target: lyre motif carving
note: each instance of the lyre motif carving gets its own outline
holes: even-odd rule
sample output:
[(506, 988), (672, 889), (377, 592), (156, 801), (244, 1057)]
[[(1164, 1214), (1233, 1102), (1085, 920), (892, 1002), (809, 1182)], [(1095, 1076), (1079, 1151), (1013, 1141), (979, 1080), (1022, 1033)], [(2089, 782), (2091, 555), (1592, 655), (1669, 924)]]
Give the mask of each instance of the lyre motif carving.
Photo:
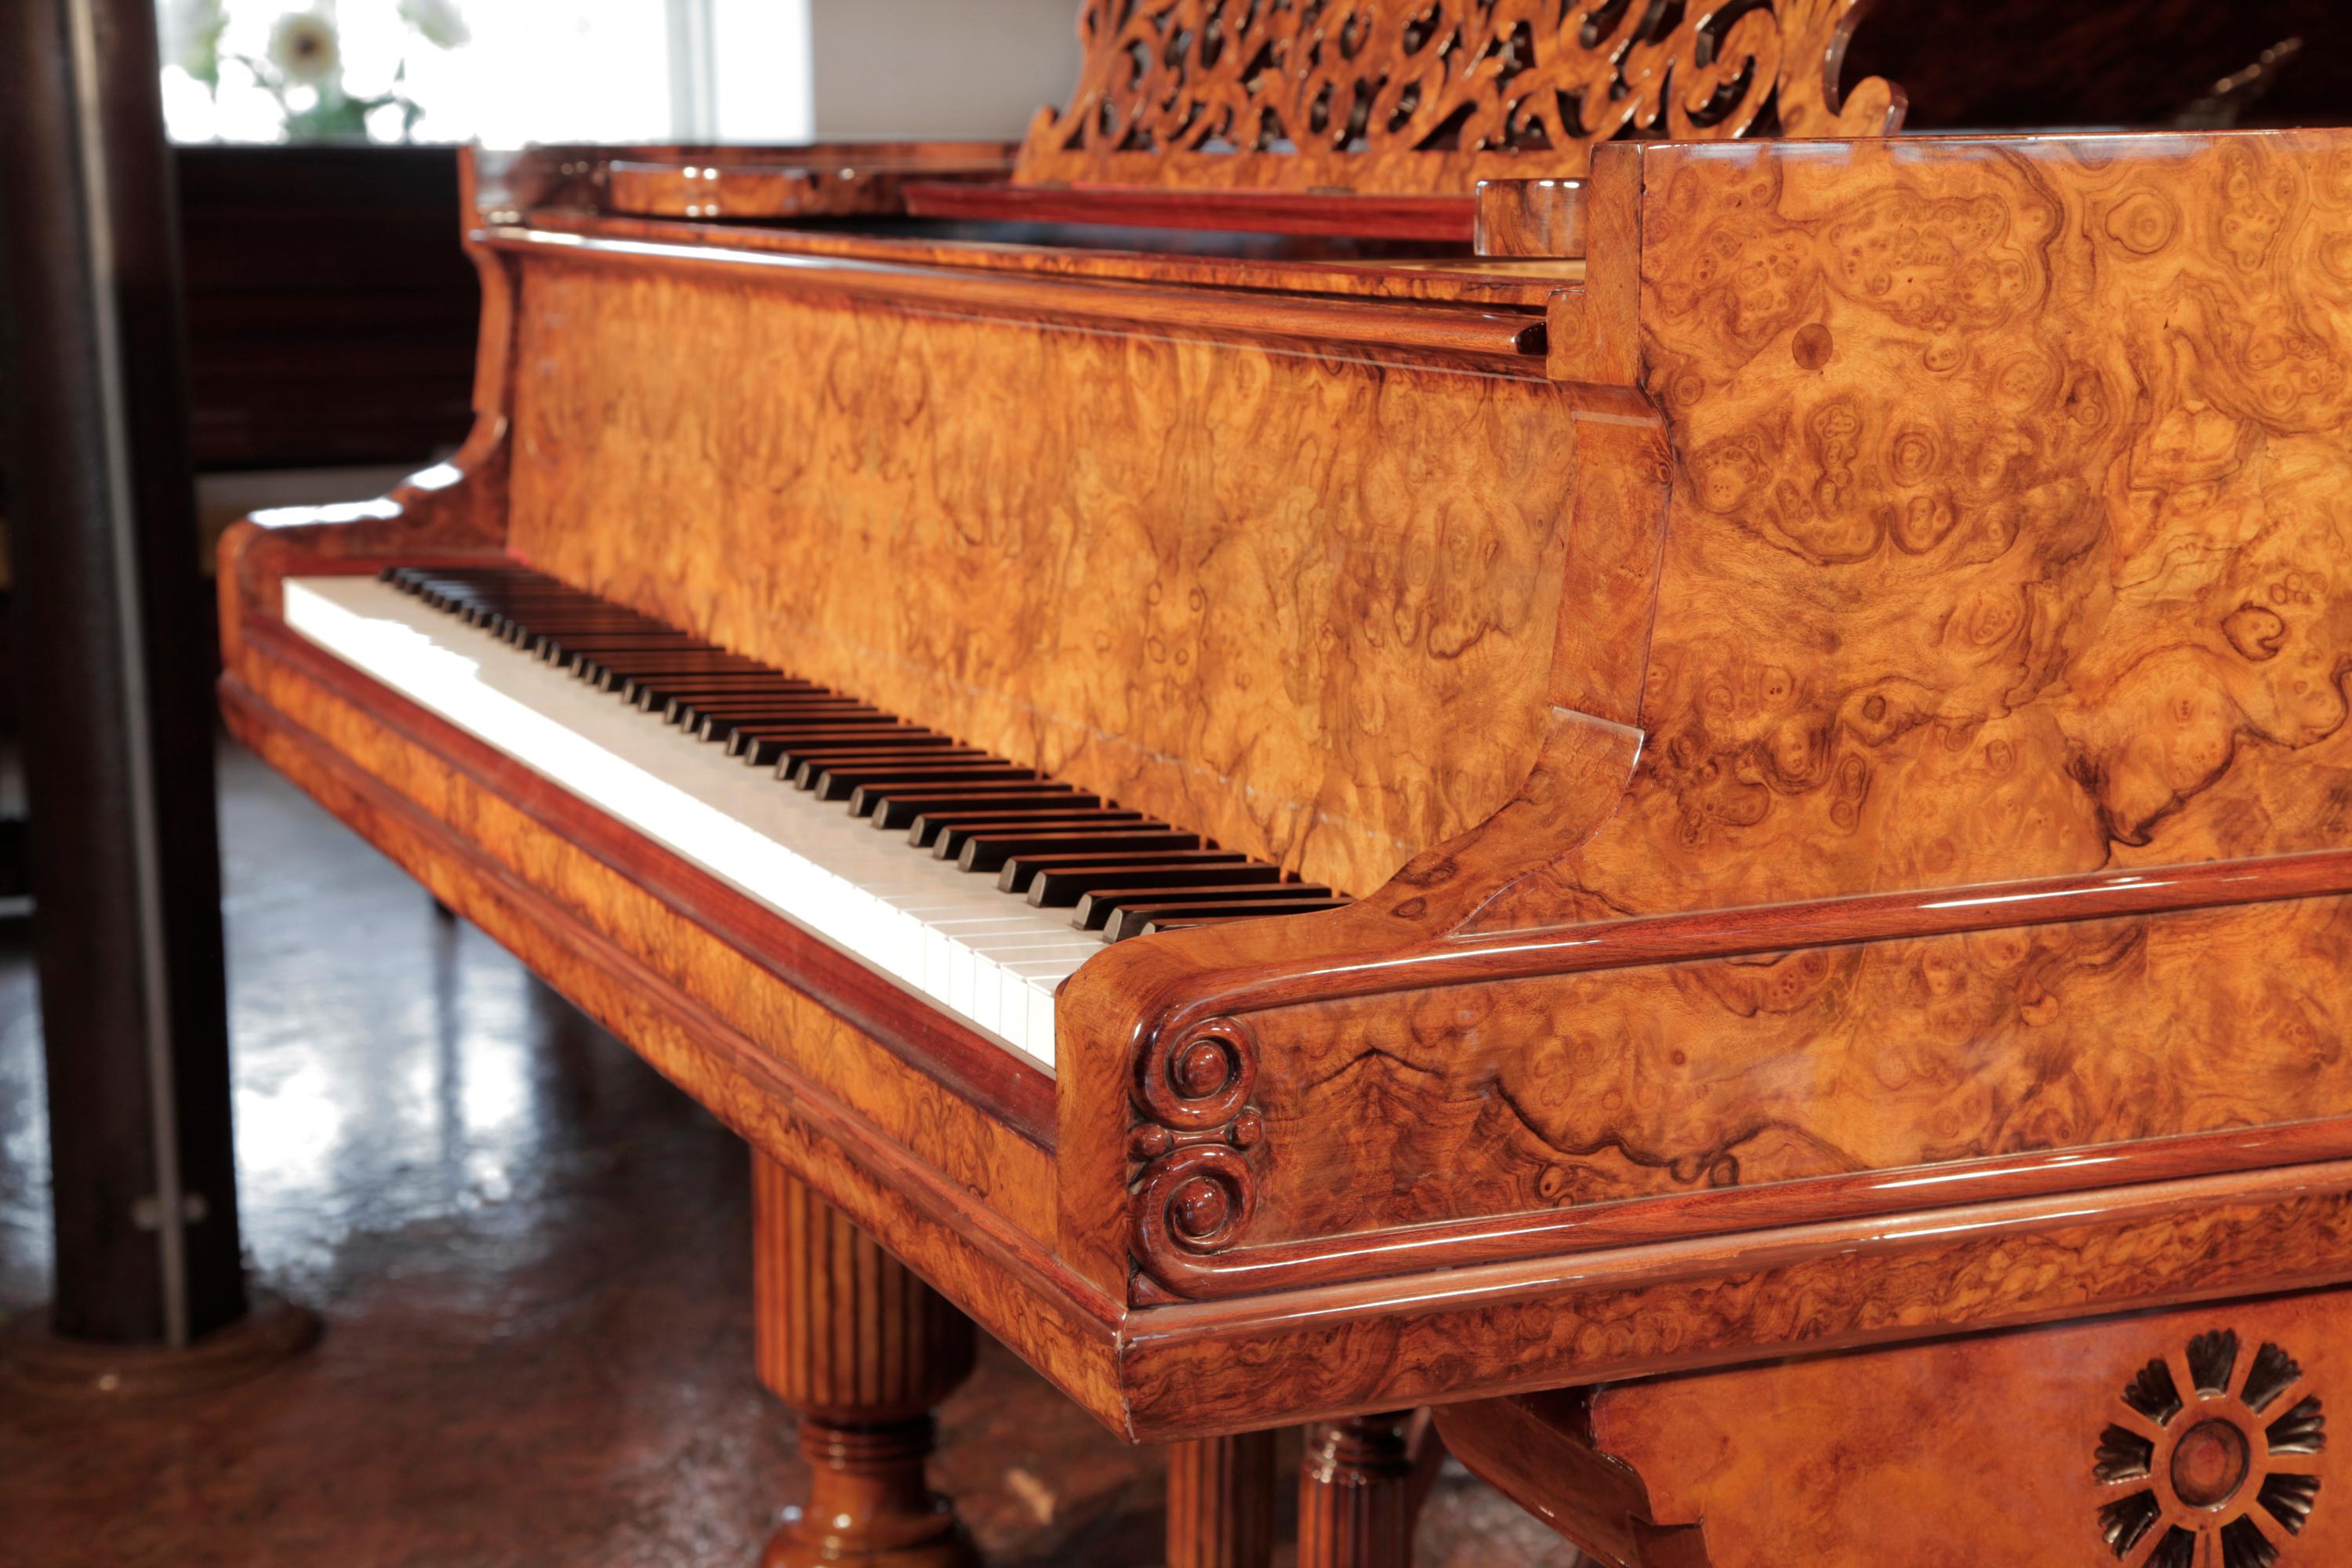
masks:
[(1238, 1239), (1255, 1214), (1257, 1185), (1246, 1154), (1262, 1138), (1261, 1116), (1250, 1101), (1255, 1084), (1258, 1051), (1255, 1038), (1237, 1018), (1213, 1018), (1180, 1034), (1162, 1034), (1142, 1058), (1131, 1098), (1146, 1120), (1132, 1130), (1129, 1154), (1139, 1165), (1131, 1187), (1135, 1250), (1148, 1273), (1165, 1278), (1173, 1255), (1201, 1256), (1224, 1249)]
[(2126, 1385), (2095, 1449), (2095, 1476), (2116, 1495), (2098, 1512), (2101, 1533), (2116, 1558), (2140, 1568), (2273, 1568), (2283, 1542), (2301, 1534), (2318, 1499), (2317, 1457), (2326, 1447), (2325, 1415), (2297, 1362), (2277, 1344), (2264, 1342), (2249, 1356), (2233, 1330), (2200, 1333), (2180, 1352), (2147, 1363)]
[(1591, 144), (1617, 136), (1729, 139), (1763, 126), (1794, 136), (1885, 134), (1899, 125), (1904, 101), (1884, 79), (1864, 81), (1841, 105), (1835, 79), (1848, 36), (1871, 0), (1695, 0), (1678, 11), (1640, 0), (1087, 0), (1079, 21), (1085, 64), (1068, 108), (1040, 112), (1022, 153), (1020, 179), (1144, 179), (1155, 182), (1344, 184), (1361, 190), (1465, 190), (1477, 175), (1574, 176), (1584, 172)]

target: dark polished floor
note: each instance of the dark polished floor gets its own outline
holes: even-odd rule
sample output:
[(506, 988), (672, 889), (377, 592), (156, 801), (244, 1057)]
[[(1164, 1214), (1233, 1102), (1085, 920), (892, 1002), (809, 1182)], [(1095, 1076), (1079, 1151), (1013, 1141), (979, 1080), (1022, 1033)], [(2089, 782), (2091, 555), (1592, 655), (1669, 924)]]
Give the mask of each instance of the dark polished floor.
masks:
[[(747, 1568), (777, 1506), (801, 1484), (785, 1419), (751, 1376), (746, 1154), (732, 1138), (472, 928), (438, 920), (414, 884), (240, 752), (223, 753), (223, 818), (243, 1215), (255, 1276), (324, 1313), (326, 1338), (300, 1360), (240, 1389), (130, 1408), (90, 1409), (0, 1394), (0, 1563), (7, 1568), (552, 1567)], [(957, 1499), (993, 1565), (1130, 1565), (1158, 1561), (1160, 1458), (1121, 1446), (993, 1344), (972, 1382), (944, 1409), (937, 1480)], [(37, 1014), (22, 924), (0, 925), (0, 1314), (37, 1302), (47, 1289), (47, 1162)], [(1530, 1568), (1570, 1560), (1556, 1539), (1451, 1466), (1422, 1521), (1419, 1561), (1446, 1568)]]

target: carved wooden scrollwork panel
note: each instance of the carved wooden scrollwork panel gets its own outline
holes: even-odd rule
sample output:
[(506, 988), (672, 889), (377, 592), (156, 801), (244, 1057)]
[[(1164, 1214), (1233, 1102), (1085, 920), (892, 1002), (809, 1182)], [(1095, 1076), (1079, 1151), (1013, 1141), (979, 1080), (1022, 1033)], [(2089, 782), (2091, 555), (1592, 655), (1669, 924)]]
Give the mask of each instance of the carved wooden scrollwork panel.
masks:
[(1027, 182), (1088, 180), (1178, 184), (1338, 185), (1363, 191), (1467, 191), (1477, 178), (1581, 175), (1592, 143), (1622, 135), (1712, 141), (1768, 130), (1798, 136), (1885, 135), (1900, 124), (1901, 92), (1874, 78), (1840, 100), (1836, 78), (1847, 38), (1872, 0), (1698, 0), (1678, 10), (1623, 0), (1089, 0), (1079, 17), (1085, 63), (1068, 107), (1036, 117), (1015, 177)]

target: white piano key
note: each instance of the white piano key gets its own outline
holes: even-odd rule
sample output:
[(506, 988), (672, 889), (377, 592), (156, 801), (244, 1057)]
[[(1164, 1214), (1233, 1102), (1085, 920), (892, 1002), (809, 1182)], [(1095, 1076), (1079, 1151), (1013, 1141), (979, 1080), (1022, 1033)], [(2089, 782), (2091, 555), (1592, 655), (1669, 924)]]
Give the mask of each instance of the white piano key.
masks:
[(1101, 944), (1076, 938), (1063, 910), (1037, 910), (995, 889), (994, 878), (968, 874), (848, 814), (844, 803), (824, 803), (624, 702), (374, 578), (335, 576), (289, 580), (285, 586), (285, 621), (296, 632), (901, 984), (953, 1012), (985, 1036), (1053, 1071), (1053, 988)]

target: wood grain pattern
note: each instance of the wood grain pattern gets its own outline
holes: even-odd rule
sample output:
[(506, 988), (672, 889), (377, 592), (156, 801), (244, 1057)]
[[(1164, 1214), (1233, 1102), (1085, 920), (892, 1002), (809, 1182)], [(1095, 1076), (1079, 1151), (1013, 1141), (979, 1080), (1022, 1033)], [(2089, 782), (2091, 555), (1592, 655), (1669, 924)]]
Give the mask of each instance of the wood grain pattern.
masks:
[[(511, 547), (537, 568), (1054, 773), (1347, 889), (1375, 887), (1416, 850), (1465, 828), (1511, 798), (1539, 741), (1572, 465), (1559, 406), (1545, 384), (1095, 329), (924, 318), (813, 300), (783, 310), (757, 289), (536, 262), (526, 273)], [(824, 378), (775, 377), (767, 365), (824, 363)]]
[(753, 1153), (755, 1352), (761, 1381), (800, 1416), (800, 1447), (811, 1470), (811, 1489), (805, 1503), (788, 1508), (762, 1555), (763, 1568), (804, 1568), (844, 1563), (877, 1568), (978, 1568), (978, 1552), (946, 1501), (928, 1490), (923, 1469), (933, 1441), (932, 1408), (971, 1374), (976, 1349), (973, 1324), (770, 1155)]
[(1300, 1469), (1298, 1555), (1299, 1568), (1408, 1568), (1412, 1555), (1413, 1459), (1406, 1431), (1412, 1412), (1377, 1413), (1315, 1425), (1308, 1431)]
[(1085, 60), (1069, 104), (1034, 121), (1014, 175), (1018, 181), (1125, 181), (1189, 185), (1332, 186), (1365, 191), (1469, 191), (1476, 178), (1572, 177), (1583, 174), (1591, 145), (1623, 132), (1689, 140), (1742, 136), (1770, 112), (1786, 134), (1888, 135), (1901, 123), (1901, 93), (1877, 78), (1857, 83), (1841, 103), (1836, 79), (1848, 36), (1868, 0), (1781, 0), (1744, 9), (1697, 5), (1680, 12), (1567, 0), (1507, 5), (1491, 0), (1389, 1), (1333, 8), (1306, 2), (1247, 5), (1222, 0), (1086, 0), (1078, 23)]
[[(1336, 936), (1254, 952), (1185, 936), (1087, 978), (1184, 1002), (1131, 1027), (1142, 1046), (1213, 1016), (1244, 1017), (1261, 1058), (1247, 1223), (1174, 1260), (1152, 1236), (1137, 1242), (1155, 1286), (1194, 1296), (1361, 1275), (1444, 1249), (1433, 1236), (1382, 1235), (1486, 1213), (1532, 1254), (1564, 1234), (1526, 1217), (1575, 1205), (2334, 1118), (2352, 1113), (2330, 1044), (2346, 1036), (2346, 697), (2352, 626), (2332, 591), (2352, 382), (2335, 361), (2352, 277), (2338, 251), (2352, 156), (2338, 135), (1978, 142), (1618, 150), (1594, 178), (1594, 217), (1639, 235), (1638, 374), (1663, 407), (1672, 483), (1655, 578), (1577, 574), (1661, 534), (1631, 496), (1603, 504), (1629, 543), (1568, 566), (1560, 680), (1617, 658), (1611, 690), (1640, 681), (1641, 766), (1585, 836), (1509, 847), (1500, 818), (1477, 835), (1482, 855), (1541, 869), (1381, 953)], [(1652, 914), (1716, 948), (1649, 949)], [(2078, 883), (2000, 882), (2035, 870), (2075, 872)]]
[(1566, 179), (1489, 179), (1479, 181), (1475, 192), (1476, 217), (1473, 248), (1481, 257), (1582, 258), (1587, 247), (1584, 182)]
[(917, 216), (1017, 222), (1106, 225), (1298, 236), (1329, 236), (1361, 241), (1393, 240), (1463, 244), (1473, 238), (1475, 214), (1470, 201), (1457, 195), (1362, 195), (1348, 192), (1228, 189), (1200, 191), (1144, 184), (911, 184), (905, 192), (908, 212)]
[(1001, 271), (1038, 278), (1087, 278), (1183, 287), (1213, 287), (1320, 297), (1412, 300), (1543, 310), (1563, 279), (1572, 279), (1583, 270), (1580, 263), (1530, 264), (1455, 256), (1367, 255), (1351, 247), (1311, 247), (1302, 243), (1233, 245), (1215, 236), (1189, 250), (1159, 235), (1151, 250), (1100, 246), (1077, 247), (935, 234), (867, 233), (841, 228), (727, 226), (599, 215), (576, 209), (541, 207), (498, 216), (499, 225), (524, 224), (541, 232), (710, 245), (764, 255), (825, 257), (964, 270)]
[[(2315, 136), (1597, 148), (1586, 286), (1546, 282), (1556, 353), (1469, 354), (1393, 330), (1505, 313), (1448, 273), (1347, 293), (1387, 335), (1285, 339), (1234, 300), (1150, 316), (1006, 307), (1033, 263), (977, 251), (965, 307), (942, 255), (773, 237), (722, 245), (646, 220), (582, 219), (572, 235), (649, 245), (565, 262), (558, 240), (492, 248), (477, 442), (453, 472), (354, 523), (240, 531), (227, 557), (228, 708), (240, 733), (1125, 1436), (1179, 1438), (2352, 1279), (2344, 1038), (2346, 619), (2338, 609), (2349, 142)], [(404, 552), (507, 553), (752, 654), (814, 675), (1365, 895), (1330, 915), (1143, 939), (1105, 951), (1064, 987), (1055, 1089), (979, 1069), (950, 1025), (890, 1010), (794, 932), (726, 902), (276, 626), (277, 574)], [(1242, 293), (1289, 274), (1188, 258), (1151, 289), (1135, 259), (1060, 262), (1067, 286), (1127, 268), (1126, 295)], [(932, 275), (891, 289), (746, 283), (755, 268), (812, 276)], [(1212, 1024), (1238, 1042), (1230, 1076), (1193, 1059)]]
[(1546, 322), (1529, 314), (1428, 303), (1391, 304), (1362, 300), (1267, 297), (1224, 289), (1184, 289), (1065, 280), (1009, 270), (973, 276), (843, 258), (782, 260), (772, 253), (709, 243), (618, 241), (602, 235), (501, 227), (487, 231), (484, 243), (497, 252), (583, 267), (593, 264), (625, 270), (633, 279), (674, 277), (892, 307), (919, 314), (1066, 326), (1226, 342), (1265, 342), (1288, 353), (1311, 352), (1397, 366), (1461, 367), (1487, 374), (1536, 380), (1546, 348)]
[(1642, 721), (1653, 740), (1623, 811), (1586, 847), (1493, 918), (1619, 915), (2291, 852), (2344, 844), (2352, 604), (2329, 563), (2347, 552), (2339, 501), (2352, 478), (2351, 149), (2338, 134), (2261, 134), (2179, 139), (2156, 137), (1857, 144), (1830, 158), (1762, 145), (1642, 152), (1642, 376), (1672, 427), (1675, 481)]
[[(2184, 1310), (1622, 1384), (1593, 1392), (1446, 1408), (1440, 1420), (1454, 1450), (1612, 1568), (1775, 1568), (1795, 1560), (1826, 1568), (1969, 1568), (1986, 1563), (2057, 1568), (2095, 1562), (2235, 1563), (2274, 1561), (2283, 1568), (2316, 1568), (2338, 1555), (2341, 1465), (2323, 1423), (2344, 1396), (2352, 1342), (2352, 1297), (2330, 1292), (2210, 1304)], [(2217, 1423), (2244, 1432), (2243, 1450), (2221, 1443), (2207, 1491), (2191, 1433)], [(2126, 1390), (2153, 1392), (2181, 1407), (2162, 1420), (2124, 1398)], [(2174, 1508), (2181, 1484), (2219, 1504)], [(2137, 1499), (2163, 1499), (2151, 1515)]]
[(698, 219), (790, 219), (900, 215), (907, 211), (906, 188), (911, 180), (944, 184), (1001, 180), (1011, 169), (1010, 150), (999, 142), (814, 143), (782, 148), (663, 149), (649, 155), (614, 156), (597, 149), (578, 151), (603, 211)]
[(2336, 1164), (2158, 1184), (2110, 1194), (1958, 1207), (1898, 1219), (1796, 1227), (1753, 1238), (1706, 1238), (1222, 1301), (1160, 1305), (1131, 1314), (1120, 1363), (1133, 1432), (1173, 1436), (1264, 1426), (1268, 1400), (1278, 1397), (1286, 1419), (1309, 1419), (1455, 1397), (1478, 1390), (1524, 1392), (1921, 1338), (1930, 1334), (2081, 1318), (2200, 1300), (2352, 1280), (2352, 1165)]
[(1274, 1556), (1275, 1433), (1261, 1431), (1179, 1443), (1170, 1447), (1167, 1489), (1167, 1568), (1270, 1568)]

